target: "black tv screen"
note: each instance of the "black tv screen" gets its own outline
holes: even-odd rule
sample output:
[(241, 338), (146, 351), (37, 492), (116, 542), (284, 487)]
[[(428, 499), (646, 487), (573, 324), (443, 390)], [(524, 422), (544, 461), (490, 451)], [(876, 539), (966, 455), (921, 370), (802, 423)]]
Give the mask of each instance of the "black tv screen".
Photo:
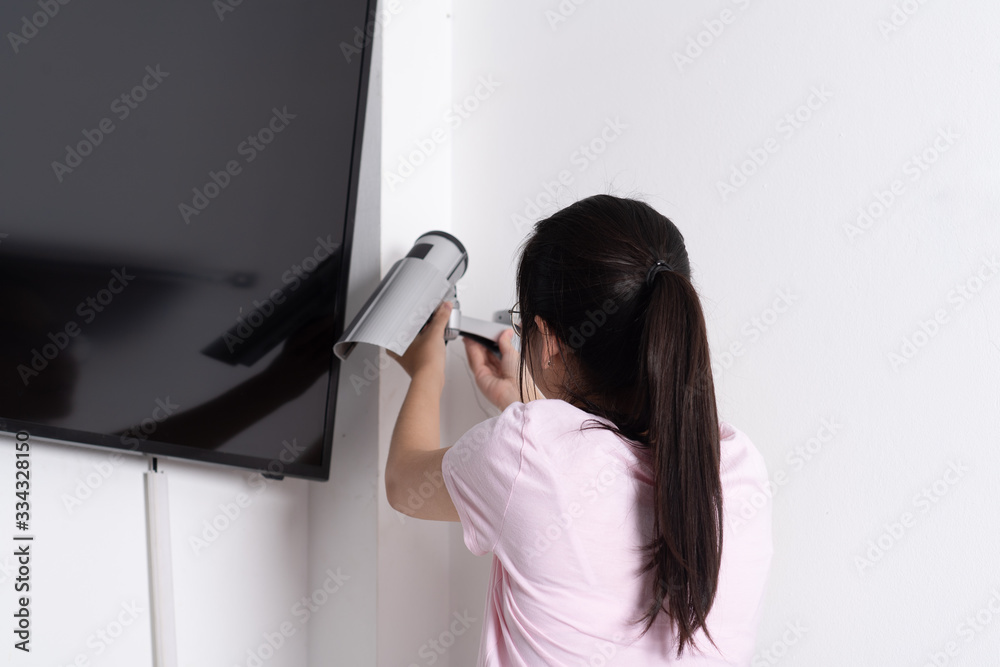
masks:
[(71, 442), (205, 461), (312, 479), (328, 479), (339, 366), (331, 350), (343, 327), (375, 3), (361, 0), (175, 1), (88, 0), (84, 3), (13, 0), (0, 3), (0, 33), (6, 35), (0, 60), (0, 333), (0, 429)]

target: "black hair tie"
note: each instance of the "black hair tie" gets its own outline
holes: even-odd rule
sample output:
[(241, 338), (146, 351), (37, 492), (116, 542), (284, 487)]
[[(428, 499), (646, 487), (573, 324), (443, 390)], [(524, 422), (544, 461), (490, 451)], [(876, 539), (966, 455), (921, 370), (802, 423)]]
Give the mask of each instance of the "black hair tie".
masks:
[(647, 273), (646, 280), (647, 285), (652, 285), (653, 279), (656, 275), (662, 271), (671, 271), (675, 270), (663, 260), (657, 260), (649, 269)]

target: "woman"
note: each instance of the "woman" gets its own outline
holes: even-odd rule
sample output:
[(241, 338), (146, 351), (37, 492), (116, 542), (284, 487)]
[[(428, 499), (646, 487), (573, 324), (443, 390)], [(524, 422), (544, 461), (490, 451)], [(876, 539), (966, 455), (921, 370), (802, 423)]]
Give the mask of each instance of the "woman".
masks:
[[(599, 194), (571, 205), (537, 224), (523, 247), (517, 273), (517, 304), (514, 326), (522, 340), (519, 355), (504, 332), (500, 360), (466, 338), (466, 353), (480, 390), (503, 413), (472, 428), (452, 447), (439, 448), (439, 401), (444, 382), (445, 348), (442, 336), (451, 306), (444, 303), (402, 357), (390, 352), (412, 378), (394, 430), (385, 476), (390, 505), (414, 517), (461, 522), (466, 545), (474, 554), (494, 553), (478, 665), (749, 665), (772, 553), (770, 505), (757, 502), (747, 517), (738, 512), (768, 481), (763, 459), (746, 435), (718, 418), (704, 317), (691, 277), (684, 238), (672, 222), (642, 202)], [(425, 496), (428, 478), (443, 481), (419, 508), (406, 505), (417, 487)]]

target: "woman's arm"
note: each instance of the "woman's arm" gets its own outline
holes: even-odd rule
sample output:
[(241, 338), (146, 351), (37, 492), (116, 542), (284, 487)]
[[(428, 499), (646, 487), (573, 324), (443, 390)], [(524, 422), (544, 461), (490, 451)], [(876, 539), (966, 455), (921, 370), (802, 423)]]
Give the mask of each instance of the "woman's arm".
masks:
[(385, 475), (387, 497), (391, 506), (398, 511), (417, 518), (450, 521), (459, 521), (459, 516), (444, 483), (442, 471), (443, 455), (449, 448), (439, 447), (440, 434), (439, 423), (441, 386), (436, 386), (432, 378), (418, 374), (413, 377), (396, 422), (391, 440)]
[(446, 351), (443, 333), (451, 310), (451, 304), (445, 301), (436, 311), (432, 318), (401, 357), (390, 351), (389, 355), (399, 363), (412, 379), (395, 425), (391, 439), (385, 474), (386, 494), (391, 507), (403, 513), (418, 518), (459, 522), (459, 517), (444, 482), (442, 471), (443, 454), (450, 448), (440, 448), (440, 398), (444, 386)]

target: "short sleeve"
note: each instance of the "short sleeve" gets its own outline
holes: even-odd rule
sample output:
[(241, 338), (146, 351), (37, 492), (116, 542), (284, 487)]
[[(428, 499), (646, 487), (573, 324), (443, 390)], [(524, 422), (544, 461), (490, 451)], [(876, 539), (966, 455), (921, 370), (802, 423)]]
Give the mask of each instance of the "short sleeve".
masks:
[(466, 432), (445, 454), (442, 461), (442, 473), (446, 487), (459, 515), (466, 546), (474, 555), (483, 555), (493, 550), (500, 536), (508, 504), (521, 467), (525, 403), (514, 402), (499, 415), (478, 424)]

